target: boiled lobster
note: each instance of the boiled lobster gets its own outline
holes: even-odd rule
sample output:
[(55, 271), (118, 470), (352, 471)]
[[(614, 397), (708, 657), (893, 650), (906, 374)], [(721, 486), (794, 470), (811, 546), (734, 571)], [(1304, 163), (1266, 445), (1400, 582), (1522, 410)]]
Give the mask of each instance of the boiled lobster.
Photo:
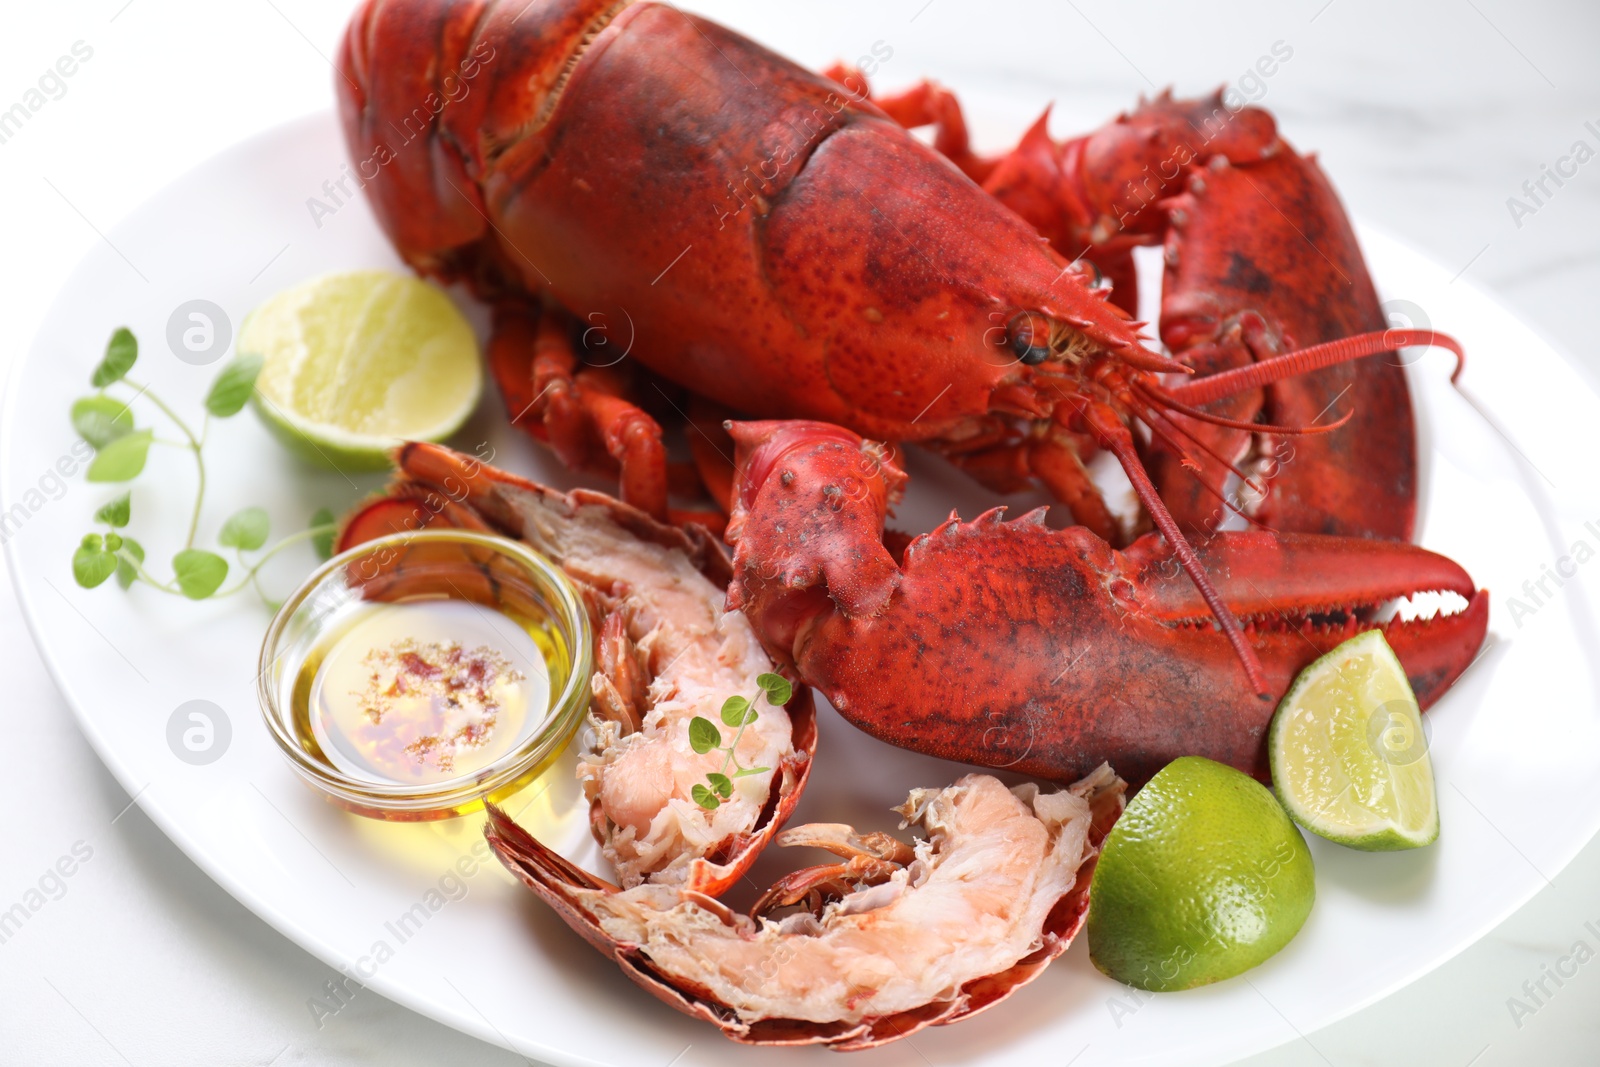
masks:
[[(725, 617), (748, 625), (772, 663), (821, 691), (852, 723), (898, 746), (1078, 784), (1054, 794), (981, 775), (913, 795), (901, 812), (929, 836), (916, 846), (827, 824), (776, 833), (802, 788), (814, 732), (803, 714), (794, 721), (790, 772), (730, 836), (680, 834), (665, 864), (637, 862), (642, 831), (687, 803), (680, 775), (645, 798), (597, 796), (596, 826), (624, 886), (582, 872), (492, 810), (487, 834), (506, 864), (641, 986), (742, 1041), (860, 1048), (980, 1011), (1034, 977), (1081, 925), (1096, 844), (1120, 809), (1123, 784), (1101, 761), (1138, 782), (1178, 755), (1204, 754), (1264, 777), (1269, 700), (1316, 654), (1377, 621), (1380, 603), (1434, 590), (1462, 598), (1464, 610), (1383, 626), (1426, 705), (1469, 665), (1487, 629), (1488, 598), (1454, 562), (1404, 543), (1415, 515), (1415, 439), (1403, 375), (1376, 353), (1449, 339), (1384, 325), (1347, 221), (1321, 171), (1282, 142), (1269, 115), (1247, 107), (1211, 131), (1216, 104), (1157, 99), (1090, 136), (1055, 143), (1040, 121), (1014, 152), (988, 160), (971, 152), (955, 98), (932, 84), (876, 100), (852, 71), (812, 74), (730, 31), (664, 4), (621, 0), (365, 0), (340, 46), (338, 87), (346, 136), (380, 223), (415, 270), (469, 285), (495, 309), (489, 357), (512, 417), (574, 466), (616, 472), (626, 504), (558, 495), (434, 445), (404, 448), (394, 493), (353, 516), (341, 541), (445, 521), (541, 540), (547, 511), (585, 511), (652, 545), (693, 551), (705, 576), (723, 575), (709, 537), (665, 533), (679, 483), (656, 414), (680, 406), (698, 467), (736, 545)], [(894, 447), (920, 443), (1001, 493), (1041, 481), (1079, 524), (1053, 531), (1039, 510), (1007, 523), (998, 509), (912, 539), (885, 534), (884, 520), (905, 483)], [(627, 580), (607, 580), (597, 707), (625, 743), (641, 702), (673, 695), (639, 645)], [(845, 861), (785, 877), (744, 917), (713, 897), (768, 842), (824, 846)], [(1171, 355), (1147, 348), (1133, 319), (1132, 248), (1160, 241), (1168, 253), (1161, 333)], [(1122, 464), (1157, 534), (1118, 521), (1084, 466), (1102, 448)], [(629, 323), (622, 363), (578, 340)], [(687, 744), (658, 703), (651, 752)], [(1214, 532), (1228, 509), (1281, 532)], [(1293, 466), (1272, 470), (1274, 440), (1299, 436)], [(769, 419), (731, 424), (724, 439), (719, 410)], [(936, 151), (907, 129), (937, 123)], [(1253, 489), (1253, 503), (1228, 491), (1230, 475)]]
[[(1163, 96), (1084, 138), (1052, 142), (1042, 117), (1009, 155), (974, 155), (955, 96), (927, 83), (872, 105), (860, 73), (842, 66), (822, 81), (721, 28), (673, 10), (540, 1), (511, 13), (487, 4), (411, 1), (368, 4), (353, 23), (341, 57), (343, 117), (383, 223), (412, 266), (442, 277), (467, 277), (487, 294), (552, 293), (591, 326), (614, 314), (645, 331), (637, 356), (656, 370), (741, 412), (828, 419), (876, 437), (927, 442), (1000, 491), (1040, 477), (1093, 531), (1115, 541), (1121, 530), (1082, 470), (1099, 434), (1072, 434), (1072, 404), (1058, 427), (1042, 416), (1062, 408), (1048, 367), (1031, 375), (1010, 357), (1042, 361), (1051, 346), (1125, 350), (1133, 333), (1091, 306), (1065, 263), (1024, 247), (1028, 234), (930, 164), (932, 154), (882, 123), (938, 123), (937, 149), (1068, 256), (1101, 266), (1121, 307), (1136, 303), (1133, 246), (1166, 240), (1162, 339), (1196, 371), (1242, 366), (1298, 347), (1361, 336), (1345, 355), (1421, 339), (1386, 326), (1345, 214), (1320, 169), (1281, 140), (1266, 111)], [(1416, 507), (1416, 446), (1405, 379), (1394, 357), (1304, 374), (1232, 397), (1210, 423), (1144, 394), (1128, 413), (1155, 418), (1147, 462), (1168, 508), (1185, 528), (1213, 528), (1236, 506), (1220, 493), (1230, 469), (1243, 466), (1266, 495), (1253, 516), (1275, 529), (1410, 538)], [(527, 311), (503, 307), (493, 357), (511, 412), (577, 465), (621, 467), (626, 499), (666, 516), (667, 476), (660, 427), (629, 398), (616, 370), (577, 367), (565, 318), (553, 316), (542, 331)], [(1305, 426), (1338, 404), (1350, 411), (1351, 432), (1299, 443), (1285, 465), (1253, 419)], [(704, 429), (690, 436), (703, 470), (716, 465)], [(957, 317), (929, 293), (969, 306)], [(673, 135), (650, 125), (671, 114)]]
[[(1131, 213), (1122, 243), (1100, 223), (1107, 206), (1092, 194), (1145, 155), (1170, 149), (1191, 106), (1158, 101), (1101, 136), (1054, 147), (1039, 126), (1016, 154), (987, 168), (993, 197), (874, 103), (715, 24), (662, 4), (580, 0), (503, 4), (478, 0), (368, 0), (354, 17), (339, 53), (342, 120), (380, 222), (411, 266), (444, 279), (467, 279), (500, 309), (490, 355), (515, 420), (549, 440), (569, 463), (615, 465), (627, 500), (666, 518), (670, 478), (659, 425), (631, 399), (618, 368), (580, 367), (568, 316), (622, 315), (635, 326), (634, 356), (662, 376), (738, 412), (830, 420), (877, 439), (921, 442), (1002, 490), (1036, 477), (1106, 541), (1125, 539), (1083, 465), (1094, 448), (1110, 450), (1228, 637), (1254, 693), (1269, 693), (1267, 676), (1146, 469), (1133, 421), (1149, 428), (1157, 476), (1170, 485), (1197, 471), (1199, 491), (1222, 496), (1221, 478), (1260, 433), (1310, 433), (1340, 381), (1281, 388), (1269, 411), (1300, 420), (1287, 428), (1262, 422), (1262, 388), (1401, 344), (1448, 342), (1423, 330), (1341, 335), (1381, 323), (1348, 226), (1321, 174), (1277, 140), (1270, 116), (1248, 109), (1208, 154), (1193, 153), (1180, 164), (1189, 199)], [(1297, 461), (1276, 514), (1280, 525), (1408, 535), (1414, 511), (1414, 454), (1408, 397), (1396, 367), (1346, 369), (1358, 382), (1364, 432)], [(1129, 242), (1190, 217), (1206, 236), (1169, 244), (1170, 292), (1162, 330), (1186, 362), (1150, 351), (1126, 313), (1090, 282), (1091, 265), (1066, 259), (1001, 199), (1025, 208), (1026, 194), (1068, 205), (1078, 186), (1091, 195), (1065, 214), (1090, 218), (1091, 244), (1116, 267)], [(1250, 219), (1244, 184), (1303, 193), (1292, 207), (1340, 260), (1348, 293), (1307, 289), (1303, 263), (1275, 231), (1246, 253), (1216, 231)], [(1202, 533), (1216, 521), (1172, 487), (1181, 519)], [(1196, 364), (1219, 373), (1175, 386), (1161, 375), (1191, 374)], [(1351, 308), (1308, 318), (1295, 301)], [(1256, 169), (1230, 179), (1225, 148)]]

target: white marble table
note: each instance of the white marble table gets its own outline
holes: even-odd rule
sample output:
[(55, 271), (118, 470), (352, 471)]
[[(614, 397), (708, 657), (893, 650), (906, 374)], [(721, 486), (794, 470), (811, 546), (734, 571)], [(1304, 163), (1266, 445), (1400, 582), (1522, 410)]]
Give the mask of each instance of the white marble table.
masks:
[[(930, 72), (964, 91), (977, 124), (997, 134), (1019, 128), (1003, 98), (1056, 99), (1059, 131), (1091, 125), (1161, 85), (1192, 93), (1240, 77), (1279, 41), (1294, 53), (1269, 79), (1243, 87), (1275, 111), (1293, 142), (1318, 149), (1351, 209), (1492, 289), (1600, 383), (1600, 355), (1591, 339), (1600, 275), (1600, 161), (1591, 161), (1535, 202), (1524, 189), (1582, 140), (1600, 150), (1600, 8), (1584, 1), (1436, 0), (1406, 4), (1350, 0), (1238, 3), (1226, 18), (1171, 0), (1115, 5), (902, 0), (764, 5), (706, 2), (689, 5), (737, 24), (809, 63), (856, 55), (879, 39), (896, 51), (878, 80), (888, 87)], [(27, 924), (0, 945), (0, 1063), (335, 1064), (513, 1063), (517, 1060), (365, 992), (319, 1027), (306, 1004), (334, 974), (233, 901), (146, 820), (89, 749), (37, 658), (7, 585), (0, 593), (0, 644), (9, 755), (0, 783), (0, 907), (9, 906), (76, 846), (79, 862)], [(6, 220), (0, 362), (26, 347), (55, 288), (100, 232), (176, 175), (240, 137), (330, 103), (329, 56), (349, 5), (308, 0), (100, 0), (15, 9), (0, 40), (0, 108), (10, 107), (62, 55), (92, 53), (0, 147), (0, 189)], [(1600, 923), (1600, 845), (1591, 845), (1520, 913), (1429, 977), (1324, 1031), (1298, 1036), (1286, 1026), (1283, 1046), (1248, 1061), (1251, 1065), (1595, 1063), (1600, 1057), (1600, 966), (1585, 964), (1559, 986), (1545, 975)], [(1535, 1005), (1523, 984), (1545, 982), (1534, 1012), (1513, 1012), (1511, 998)], [(1573, 447), (1591, 447), (1592, 427), (1573, 427)]]

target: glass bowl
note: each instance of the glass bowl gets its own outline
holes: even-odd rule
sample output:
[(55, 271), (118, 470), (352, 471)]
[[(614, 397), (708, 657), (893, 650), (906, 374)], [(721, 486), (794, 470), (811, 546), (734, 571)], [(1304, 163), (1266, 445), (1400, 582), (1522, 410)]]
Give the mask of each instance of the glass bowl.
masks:
[[(593, 666), (593, 636), (588, 613), (578, 592), (559, 568), (521, 542), (477, 532), (453, 529), (406, 532), (368, 542), (336, 556), (312, 574), (276, 613), (262, 644), (257, 682), (259, 701), (268, 730), (295, 771), (326, 798), (352, 812), (382, 820), (413, 821), (454, 817), (480, 809), (485, 799), (498, 801), (527, 785), (550, 765), (573, 736), (588, 707)], [(349, 773), (329, 760), (314, 737), (306, 708), (297, 709), (297, 687), (308, 694), (307, 660), (371, 603), (412, 603), (431, 600), (469, 601), (521, 619), (542, 618), (546, 623), (538, 639), (550, 672), (550, 709), (545, 719), (511, 749), (475, 771), (428, 784), (380, 782)]]

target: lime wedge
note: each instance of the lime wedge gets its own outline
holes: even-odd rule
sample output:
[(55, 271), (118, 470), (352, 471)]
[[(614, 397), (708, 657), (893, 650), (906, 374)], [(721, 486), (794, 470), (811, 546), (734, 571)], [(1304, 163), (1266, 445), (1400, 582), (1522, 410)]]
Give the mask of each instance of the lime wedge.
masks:
[(1229, 978), (1260, 964), (1287, 944), (1303, 926), (1315, 900), (1313, 860), (1303, 838), (1268, 788), (1236, 769), (1199, 757), (1184, 757), (1171, 762), (1137, 793), (1108, 835), (1092, 877), (1087, 932), (1092, 963), (1109, 977), (1151, 992), (1181, 990)]
[(1418, 704), (1402, 666), (1378, 629), (1354, 637), (1312, 663), (1301, 673), (1277, 709), (1268, 736), (1270, 765), (1276, 793), (1294, 820), (1317, 835), (1355, 849), (1383, 851), (1422, 847), (1435, 841), (1440, 831), (1434, 777)]
[(410, 276), (375, 269), (320, 276), (279, 293), (248, 315), (239, 336), (238, 352), (264, 357), (253, 403), (265, 423), (291, 450), (313, 462), (346, 470), (381, 469), (388, 464), (388, 452), (405, 440), (439, 441), (458, 429), (475, 408), (483, 385), (475, 334), (453, 303), (438, 289)]

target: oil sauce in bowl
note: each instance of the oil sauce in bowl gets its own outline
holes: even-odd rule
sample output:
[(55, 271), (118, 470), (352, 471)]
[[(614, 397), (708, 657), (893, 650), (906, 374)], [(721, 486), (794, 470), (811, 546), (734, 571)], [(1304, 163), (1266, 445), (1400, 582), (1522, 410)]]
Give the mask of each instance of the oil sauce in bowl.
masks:
[(542, 727), (550, 713), (552, 658), (557, 676), (565, 675), (560, 642), (545, 619), (517, 619), (474, 602), (437, 599), (413, 602), (366, 604), (309, 654), (294, 685), (292, 718), (309, 750), (347, 776), (376, 784), (424, 785), (475, 774), (514, 750)]
[(423, 530), (378, 539), (351, 549), (323, 565), (283, 605), (263, 641), (258, 689), (265, 725), (295, 772), (330, 801), (354, 813), (392, 822), (451, 818), (481, 809), (485, 801), (504, 801), (546, 772), (568, 746), (589, 706), (594, 636), (587, 607), (559, 567), (517, 541), (469, 530)]

